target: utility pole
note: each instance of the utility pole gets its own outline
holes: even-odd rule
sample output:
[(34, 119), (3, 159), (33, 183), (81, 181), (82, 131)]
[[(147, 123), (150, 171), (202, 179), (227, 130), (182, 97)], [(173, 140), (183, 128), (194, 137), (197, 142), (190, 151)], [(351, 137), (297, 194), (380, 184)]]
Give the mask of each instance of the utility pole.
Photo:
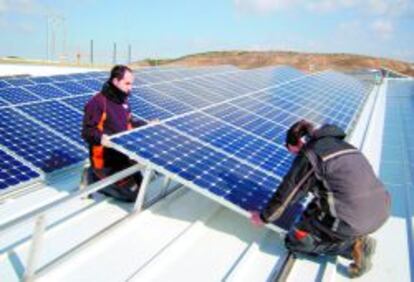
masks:
[(46, 15), (46, 60), (48, 63), (49, 59), (49, 17), (50, 16)]
[(47, 24), (46, 27), (46, 60), (48, 61), (56, 59), (57, 56), (56, 47), (60, 47), (60, 44), (56, 45), (56, 41), (57, 31), (61, 32), (62, 40), (62, 55), (66, 55), (66, 20), (64, 16), (54, 15), (46, 15), (46, 20)]
[(129, 44), (128, 47), (128, 64), (131, 64), (132, 60), (132, 53), (131, 44)]
[(90, 64), (93, 65), (94, 63), (94, 51), (93, 40), (91, 40), (90, 43)]
[(117, 47), (116, 42), (114, 42), (113, 51), (113, 64), (115, 65), (117, 62)]

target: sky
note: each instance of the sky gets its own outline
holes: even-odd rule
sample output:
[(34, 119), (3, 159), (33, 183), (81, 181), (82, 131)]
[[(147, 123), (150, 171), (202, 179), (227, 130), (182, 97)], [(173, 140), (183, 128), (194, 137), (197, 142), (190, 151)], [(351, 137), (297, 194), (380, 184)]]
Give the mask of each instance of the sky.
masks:
[(91, 39), (94, 47), (94, 62), (109, 63), (113, 61), (114, 47), (116, 43), (116, 62), (121, 63), (128, 61), (128, 46), (131, 46), (132, 61), (147, 58), (173, 58), (190, 54), (209, 51), (238, 50), (264, 50), (332, 53), (349, 53), (382, 57), (414, 62), (414, 0), (210, 0), (206, 1), (186, 0), (154, 0), (150, 1), (138, 0), (109, 1), (88, 0), (0, 0), (0, 57), (15, 56), (33, 59), (61, 59), (89, 62)]

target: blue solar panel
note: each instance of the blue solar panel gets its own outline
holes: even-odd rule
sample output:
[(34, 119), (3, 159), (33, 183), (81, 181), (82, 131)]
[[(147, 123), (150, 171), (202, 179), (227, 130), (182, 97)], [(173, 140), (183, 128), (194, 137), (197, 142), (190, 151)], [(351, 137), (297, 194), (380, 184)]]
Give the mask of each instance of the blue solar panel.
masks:
[(81, 145), (84, 145), (84, 142), (81, 137), (80, 131), (82, 124), (82, 120), (83, 116), (80, 112), (76, 111), (69, 107), (59, 102), (55, 101), (49, 101), (17, 107), (21, 110), (55, 130)]
[(126, 150), (133, 152), (138, 156), (137, 160), (149, 160), (153, 163), (177, 175), (186, 181), (190, 182), (205, 193), (209, 193), (220, 197), (230, 202), (247, 210), (255, 210), (264, 208), (280, 182), (278, 178), (264, 173), (254, 167), (244, 163), (233, 157), (213, 149), (165, 127), (161, 125), (156, 127), (148, 128), (119, 137), (112, 140), (115, 144), (119, 144)]
[(73, 145), (52, 132), (44, 128), (23, 116), (10, 109), (0, 109), (0, 143), (21, 157), (30, 162), (35, 166), (47, 173), (55, 171), (71, 165), (77, 164), (82, 161), (87, 157), (86, 150), (83, 150)]
[(2, 193), (8, 189), (15, 186), (27, 183), (41, 176), (38, 173), (29, 167), (7, 153), (0, 149), (0, 193)]
[(222, 101), (226, 99), (222, 95), (212, 91), (200, 85), (200, 86), (194, 83), (192, 83), (188, 81), (181, 81), (173, 84), (186, 91), (203, 99), (211, 102), (212, 103), (217, 103)]
[[(193, 83), (203, 87), (208, 91), (213, 93), (213, 95), (217, 96), (219, 101), (220, 100), (227, 99), (236, 97), (242, 94), (243, 92), (234, 91), (234, 89), (227, 87), (219, 80), (215, 77), (200, 77), (202, 78), (197, 78)], [(215, 100), (217, 99), (212, 99)]]
[(61, 74), (63, 75), (58, 75), (50, 76), (50, 80), (51, 78), (53, 82), (62, 82), (71, 80), (73, 79), (69, 76), (71, 75), (65, 74)]
[(151, 89), (152, 88), (168, 96), (176, 99), (185, 103), (194, 108), (201, 108), (210, 105), (211, 103), (210, 101), (202, 98), (197, 95), (192, 94), (183, 89), (180, 89), (177, 85), (178, 83), (170, 83), (166, 84), (160, 84), (151, 86)]
[(5, 100), (12, 104), (16, 104), (28, 102), (37, 101), (41, 99), (39, 97), (34, 95), (20, 87), (8, 87), (10, 88), (6, 88), (0, 89), (0, 97)]
[(1, 107), (9, 105), (8, 103), (3, 100), (2, 99), (0, 95), (0, 107)]
[(170, 117), (174, 115), (173, 114), (167, 111), (140, 98), (135, 96), (131, 96), (130, 98), (129, 96), (129, 102), (131, 106), (132, 112), (135, 115), (141, 118), (148, 120), (152, 120), (157, 119), (162, 120)]
[(12, 86), (12, 85), (3, 80), (0, 80), (0, 89)]
[(77, 82), (97, 92), (101, 90), (103, 85), (104, 84), (100, 81), (95, 79), (83, 79), (85, 80), (80, 80)]
[(49, 77), (45, 76), (41, 76), (39, 77), (30, 77), (30, 80), (34, 82), (35, 84), (44, 83), (49, 83), (54, 81)]
[(86, 75), (90, 78), (94, 78), (95, 77), (100, 76), (100, 72), (97, 72), (93, 71), (95, 72), (86, 72), (85, 75)]
[(69, 96), (69, 94), (49, 84), (35, 84), (37, 85), (27, 86), (23, 87), (28, 90), (45, 99), (56, 98), (62, 97)]
[(195, 108), (193, 108), (172, 98), (162, 94), (148, 87), (141, 87), (133, 89), (132, 95), (136, 95), (137, 97), (141, 98), (150, 103), (158, 106), (169, 112), (176, 114), (179, 114), (190, 111)]
[(91, 89), (76, 82), (72, 81), (67, 81), (65, 82), (54, 83), (53, 85), (60, 89), (61, 89), (71, 94), (72, 95), (77, 95), (90, 93), (95, 91)]
[[(293, 159), (283, 146), (286, 130), (291, 124), (302, 118), (309, 118), (317, 123), (334, 122), (347, 130), (371, 89), (353, 78), (336, 73), (329, 72), (297, 79), (297, 72), (288, 70), (285, 79), (295, 79), (278, 87), (283, 78), (273, 77), (278, 71), (270, 69), (270, 74), (263, 70), (252, 73), (253, 80), (242, 74), (226, 77), (227, 82), (217, 86), (236, 85), (243, 85), (240, 80), (251, 85), (243, 88), (242, 97), (227, 99), (230, 95), (221, 93), (226, 102), (208, 106), (201, 111), (197, 111), (170, 119), (164, 123), (112, 138), (116, 148), (140, 161), (161, 166), (165, 173), (178, 176), (185, 180), (183, 184), (206, 190), (214, 194), (213, 199), (221, 198), (246, 210), (263, 210), (281, 179), (287, 172)], [(289, 207), (277, 224), (287, 229), (303, 209), (303, 205), (299, 202)], [(247, 187), (255, 187), (255, 183), (265, 183), (260, 174), (275, 180), (262, 186), (257, 191)], [(235, 171), (253, 179), (241, 184), (237, 176), (231, 174)]]
[(211, 107), (203, 111), (220, 119), (224, 122), (226, 122), (238, 127), (242, 128), (247, 131), (251, 132), (261, 137), (279, 144), (283, 144), (285, 137), (285, 133), (288, 128), (292, 123), (282, 125), (279, 123), (275, 122), (275, 119), (268, 119), (260, 116), (259, 113), (249, 112), (243, 109), (239, 108), (227, 103), (225, 103), (217, 106)]
[(86, 95), (79, 96), (68, 98), (62, 99), (62, 102), (66, 103), (79, 110), (79, 111), (83, 111), (86, 104), (92, 97), (94, 95), (90, 94), (88, 94)]
[(32, 85), (35, 83), (30, 80), (31, 79), (25, 78), (17, 78), (13, 79), (9, 79), (5, 80), (8, 81), (6, 82), (14, 86), (21, 86), (28, 85)]
[(89, 76), (85, 73), (76, 73), (72, 74), (67, 75), (73, 80), (81, 80), (89, 78)]
[(292, 157), (285, 148), (274, 143), (260, 138), (246, 131), (241, 130), (222, 121), (201, 113), (193, 113), (193, 114), (179, 118), (169, 120), (167, 124), (187, 134), (205, 142), (230, 154), (250, 162), (254, 165), (280, 176), (285, 174), (289, 167)]
[(232, 105), (239, 107), (269, 120), (271, 120), (283, 125), (289, 126), (302, 117), (287, 110), (282, 107), (275, 106), (258, 100), (254, 98), (256, 95), (252, 96), (242, 97), (232, 101)]

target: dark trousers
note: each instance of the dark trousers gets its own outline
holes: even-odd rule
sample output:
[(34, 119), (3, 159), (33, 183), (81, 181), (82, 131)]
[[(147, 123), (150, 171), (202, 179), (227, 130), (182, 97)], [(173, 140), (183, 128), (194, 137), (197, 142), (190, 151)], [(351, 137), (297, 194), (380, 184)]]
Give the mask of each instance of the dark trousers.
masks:
[(285, 244), (288, 250), (294, 253), (300, 253), (314, 256), (321, 255), (325, 255), (334, 256), (338, 255), (352, 260), (352, 249), (356, 238), (352, 237), (335, 234), (330, 234), (324, 231), (320, 226), (320, 224), (313, 215), (309, 215), (305, 212), (298, 223), (294, 225), (288, 233), (285, 239)]
[[(141, 173), (137, 171), (137, 173), (116, 182), (98, 191), (105, 195), (116, 199), (120, 201), (127, 202), (135, 202), (136, 199), (139, 192), (139, 189), (143, 178)], [(132, 163), (122, 166), (118, 166), (114, 168), (107, 167), (99, 170), (91, 168), (92, 180), (94, 182), (101, 180), (120, 171), (129, 167)]]

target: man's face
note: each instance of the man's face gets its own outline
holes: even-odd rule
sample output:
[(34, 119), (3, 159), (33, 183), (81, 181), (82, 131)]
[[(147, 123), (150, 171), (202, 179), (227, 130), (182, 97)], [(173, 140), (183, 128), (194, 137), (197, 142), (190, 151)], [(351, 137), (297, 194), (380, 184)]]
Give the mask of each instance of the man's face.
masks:
[(116, 78), (114, 78), (112, 82), (116, 87), (124, 92), (129, 94), (132, 89), (134, 78), (133, 74), (131, 72), (127, 71), (126, 71), (123, 78), (119, 80)]

